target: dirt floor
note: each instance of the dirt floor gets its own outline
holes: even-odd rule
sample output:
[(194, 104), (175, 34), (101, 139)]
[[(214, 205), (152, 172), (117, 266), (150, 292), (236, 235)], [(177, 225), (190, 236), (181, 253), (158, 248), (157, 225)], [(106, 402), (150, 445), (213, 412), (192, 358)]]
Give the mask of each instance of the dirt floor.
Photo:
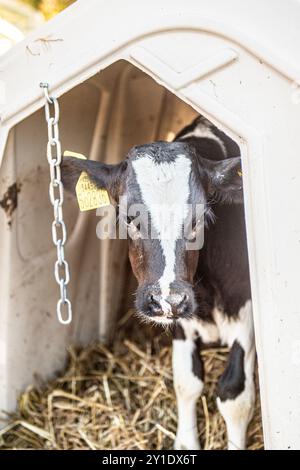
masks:
[[(172, 378), (170, 337), (158, 330), (142, 327), (129, 313), (120, 323), (113, 347), (108, 349), (97, 343), (84, 350), (69, 348), (68, 365), (55, 379), (48, 383), (38, 380), (39, 385), (31, 386), (21, 395), (16, 413), (8, 418), (6, 427), (0, 431), (0, 449), (152, 449), (172, 449), (176, 428), (176, 406)], [(198, 428), (202, 449), (226, 449), (226, 432), (224, 422), (217, 409), (215, 402), (216, 383), (224, 368), (228, 350), (221, 348), (204, 350), (201, 354), (204, 360), (206, 373), (206, 382), (204, 394), (199, 401), (198, 410)], [(248, 448), (254, 450), (263, 449), (263, 441), (259, 400), (257, 399), (254, 417), (248, 429)]]

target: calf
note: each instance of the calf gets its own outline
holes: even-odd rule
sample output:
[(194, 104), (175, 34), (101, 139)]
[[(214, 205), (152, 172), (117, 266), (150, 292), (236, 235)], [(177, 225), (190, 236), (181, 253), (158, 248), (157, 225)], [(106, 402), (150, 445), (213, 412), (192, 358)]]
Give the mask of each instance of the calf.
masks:
[[(147, 221), (127, 216), (121, 223), (125, 223), (129, 232), (129, 255), (133, 271), (138, 281), (136, 297), (136, 311), (141, 318), (171, 327), (174, 335), (173, 344), (173, 371), (178, 410), (178, 426), (175, 444), (176, 449), (199, 449), (196, 414), (196, 403), (203, 390), (204, 372), (198, 347), (218, 343), (229, 346), (230, 352), (227, 364), (218, 384), (217, 404), (226, 423), (229, 449), (245, 449), (247, 426), (252, 416), (255, 394), (253, 374), (255, 357), (254, 338), (243, 201), (239, 148), (233, 141), (204, 118), (199, 116), (194, 122), (179, 133), (173, 142), (157, 142), (135, 147), (129, 153), (127, 159), (116, 165), (108, 165), (103, 163), (72, 158), (65, 158), (62, 165), (63, 182), (66, 188), (73, 191), (81, 172), (85, 170), (98, 186), (106, 189), (117, 202), (126, 195), (128, 206), (141, 203), (147, 212)], [(204, 216), (198, 220), (192, 213), (189, 233), (182, 234), (187, 215), (186, 206), (193, 207), (200, 204), (204, 207)], [(205, 232), (203, 248), (194, 250), (188, 249), (188, 245), (201, 229)], [(167, 215), (174, 207), (172, 222), (172, 233), (164, 237)], [(150, 225), (157, 236), (145, 236)]]

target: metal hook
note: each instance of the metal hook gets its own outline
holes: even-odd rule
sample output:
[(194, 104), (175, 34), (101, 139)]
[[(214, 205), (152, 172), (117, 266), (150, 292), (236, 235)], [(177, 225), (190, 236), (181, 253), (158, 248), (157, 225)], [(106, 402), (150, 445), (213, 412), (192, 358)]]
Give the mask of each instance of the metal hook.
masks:
[(48, 93), (49, 87), (49, 83), (45, 82), (41, 82), (40, 85), (41, 88), (43, 89), (44, 93), (46, 99), (49, 104), (53, 104), (53, 98), (49, 96), (49, 91)]

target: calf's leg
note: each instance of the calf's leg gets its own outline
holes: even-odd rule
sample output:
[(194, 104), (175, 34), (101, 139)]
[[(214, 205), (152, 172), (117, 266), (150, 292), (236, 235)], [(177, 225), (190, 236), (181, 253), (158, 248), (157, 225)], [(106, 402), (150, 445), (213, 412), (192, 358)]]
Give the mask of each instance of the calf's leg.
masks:
[(254, 371), (255, 359), (255, 351), (254, 336), (252, 320), (252, 312), (249, 304), (242, 308), (236, 321), (230, 320), (228, 327), (231, 331), (226, 332), (231, 339), (230, 342), (231, 348), (228, 361), (226, 368), (219, 381), (218, 386), (218, 396), (217, 401), (218, 407), (225, 421), (227, 429), (228, 445), (228, 450), (238, 450), (245, 449), (246, 445), (246, 434), (248, 425), (253, 415), (255, 396)]
[(173, 356), (172, 354), (174, 387), (176, 393), (178, 413), (178, 424), (176, 438), (174, 446), (175, 450), (195, 450), (200, 449), (198, 437), (197, 426), (196, 405), (203, 388), (203, 365), (199, 353), (196, 340), (195, 335), (190, 332), (185, 332), (183, 328), (178, 325), (174, 334), (173, 345)]

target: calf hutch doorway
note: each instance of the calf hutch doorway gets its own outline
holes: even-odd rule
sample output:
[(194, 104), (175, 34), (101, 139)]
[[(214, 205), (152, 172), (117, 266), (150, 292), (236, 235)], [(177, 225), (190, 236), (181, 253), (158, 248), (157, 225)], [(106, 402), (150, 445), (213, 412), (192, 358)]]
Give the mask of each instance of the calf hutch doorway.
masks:
[[(141, 365), (137, 355), (135, 366), (135, 344), (140, 342), (140, 354), (148, 354), (153, 341), (152, 351), (158, 358), (149, 367), (157, 371), (160, 357), (164, 373), (171, 378), (170, 347), (170, 334), (165, 339), (163, 330), (141, 326), (138, 318), (132, 317), (133, 297), (136, 285), (128, 259), (127, 240), (98, 240), (96, 233), (99, 220), (95, 211), (79, 212), (76, 198), (65, 192), (64, 215), (68, 231), (68, 239), (66, 255), (70, 265), (71, 281), (68, 287), (74, 313), (72, 324), (63, 328), (56, 318), (57, 287), (53, 281), (53, 266), (56, 254), (51, 237), (52, 208), (49, 202), (48, 190), (49, 170), (47, 159), (43, 158), (47, 138), (45, 130), (44, 110), (40, 109), (17, 124), (10, 132), (1, 171), (1, 179), (9, 188), (16, 184), (17, 194), (14, 210), (2, 212), (3, 231), (11, 238), (13, 256), (10, 260), (11, 280), (11, 295), (9, 299), (9, 316), (6, 320), (7, 328), (15, 333), (5, 339), (6, 355), (4, 388), (1, 393), (1, 409), (14, 410), (19, 393), (38, 379), (43, 381), (52, 377), (65, 366), (67, 348), (74, 344), (87, 347), (99, 340), (109, 345), (115, 336), (117, 353), (122, 342), (129, 348), (131, 373)], [(178, 132), (191, 123), (198, 114), (194, 109), (133, 65), (125, 61), (118, 61), (60, 97), (60, 137), (64, 149), (71, 149), (92, 159), (112, 163), (122, 161), (133, 146), (160, 140), (172, 141)], [(225, 351), (209, 349), (204, 355), (209, 383), (208, 400), (211, 423), (206, 424), (201, 405), (199, 426), (201, 439), (206, 448), (221, 448), (226, 445), (222, 419), (214, 405), (216, 382), (224, 369)], [(167, 437), (159, 430), (150, 435), (148, 444), (139, 436), (129, 439), (127, 445), (139, 448), (171, 445), (171, 434), (177, 432), (171, 418), (166, 416), (161, 425), (167, 426)], [(253, 425), (250, 429), (250, 449), (261, 446), (260, 412), (258, 402)], [(160, 382), (160, 406), (175, 406)], [(92, 363), (97, 352), (93, 347), (89, 349)], [(125, 445), (116, 433), (115, 439), (119, 446)], [(18, 442), (28, 445), (21, 432)], [(205, 437), (209, 426), (213, 428), (210, 437)], [(75, 360), (73, 351), (73, 361), (81, 363), (80, 353)], [(32, 398), (30, 390), (26, 398), (29, 402)], [(69, 446), (76, 445), (70, 439)], [(133, 396), (127, 399), (134, 403)], [(108, 445), (113, 443), (106, 439)]]
[[(57, 286), (53, 279), (53, 268), (56, 257), (50, 233), (53, 210), (49, 202), (49, 171), (45, 153), (47, 134), (43, 108), (44, 98), (38, 83), (49, 82), (51, 95), (58, 97), (61, 110), (60, 135), (63, 149), (77, 152), (94, 159), (117, 164), (132, 146), (160, 139), (170, 140), (199, 113), (236, 141), (241, 150), (247, 234), (265, 449), (300, 449), (300, 405), (299, 331), (300, 327), (298, 281), (300, 277), (300, 246), (299, 189), (300, 185), (299, 156), (299, 97), (297, 80), (300, 75), (298, 54), (300, 41), (300, 4), (292, 0), (281, 1), (261, 0), (258, 13), (250, 1), (190, 0), (184, 10), (180, 0), (165, 0), (163, 10), (159, 1), (155, 0), (148, 6), (137, 0), (129, 2), (93, 0), (79, 1), (36, 31), (0, 59), (1, 83), (0, 190), (0, 410), (14, 411), (17, 397), (37, 374), (43, 379), (49, 378), (65, 364), (67, 346), (74, 344), (86, 345), (97, 340), (109, 340), (117, 320), (122, 323), (122, 316), (130, 307), (135, 286), (128, 264), (126, 240), (99, 241), (95, 235), (98, 220), (94, 212), (78, 213), (77, 201), (65, 192), (64, 215), (68, 231), (67, 258), (70, 264), (71, 278), (68, 293), (73, 303), (74, 317), (71, 325), (61, 326), (56, 319)], [(287, 14), (290, 19), (288, 27), (281, 22)], [(279, 27), (284, 29), (284, 35), (277, 34)], [(82, 25), (89, 25), (82, 35)]]
[[(6, 378), (1, 385), (1, 409), (14, 410), (19, 393), (36, 380), (36, 375), (43, 380), (51, 378), (65, 363), (67, 348), (73, 344), (86, 346), (99, 340), (110, 344), (118, 327), (126, 330), (128, 313), (133, 307), (133, 296), (136, 286), (128, 259), (127, 240), (98, 240), (96, 233), (99, 220), (95, 211), (79, 212), (77, 200), (65, 191), (64, 215), (68, 231), (67, 258), (70, 264), (71, 282), (68, 287), (74, 313), (72, 324), (63, 328), (56, 318), (57, 287), (53, 281), (53, 268), (56, 252), (52, 245), (50, 225), (53, 211), (48, 196), (49, 178), (48, 160), (44, 158), (46, 136), (44, 110), (40, 109), (16, 125), (10, 132), (1, 170), (1, 182), (9, 188), (16, 184), (17, 192), (15, 207), (2, 213), (3, 230), (11, 240), (11, 280), (8, 307), (9, 317), (4, 319), (11, 333), (5, 340), (6, 354), (5, 370)], [(119, 61), (82, 83), (60, 97), (60, 138), (65, 149), (72, 149), (93, 159), (115, 164), (124, 158), (133, 146), (159, 140), (172, 141), (177, 133), (192, 122), (198, 114), (194, 109), (133, 65), (125, 61)], [(224, 368), (224, 362), (217, 356), (223, 353), (210, 350), (207, 357), (210, 389)], [(221, 420), (215, 409), (212, 424), (215, 428), (209, 446), (222, 446), (224, 437)], [(139, 340), (138, 328), (144, 328), (144, 338), (148, 345), (154, 331), (135, 325), (129, 337)], [(256, 410), (255, 426), (252, 430), (252, 446), (256, 447), (260, 434), (257, 430), (259, 414)], [(164, 342), (163, 338), (158, 344), (164, 352), (171, 335)], [(164, 334), (158, 327), (154, 333), (158, 337)], [(205, 423), (202, 419), (201, 427), (203, 432)], [(133, 323), (140, 323), (136, 318)]]

